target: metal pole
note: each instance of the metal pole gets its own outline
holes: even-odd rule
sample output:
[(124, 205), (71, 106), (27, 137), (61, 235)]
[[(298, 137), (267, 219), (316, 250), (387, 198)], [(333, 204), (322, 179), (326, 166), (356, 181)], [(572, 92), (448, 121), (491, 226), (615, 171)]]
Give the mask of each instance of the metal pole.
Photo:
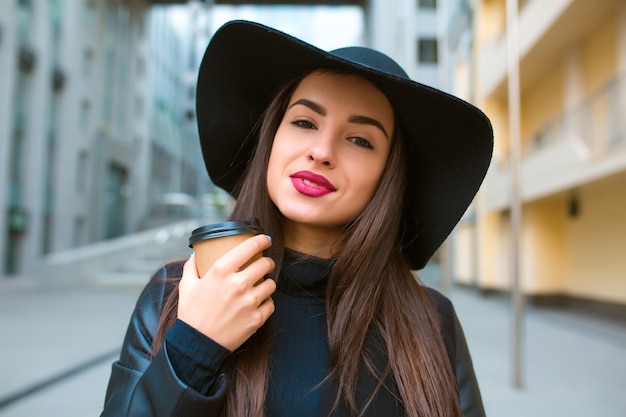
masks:
[(518, 7), (517, 0), (507, 0), (506, 6), (507, 24), (507, 47), (508, 81), (509, 143), (511, 178), (511, 197), (510, 214), (511, 236), (511, 286), (513, 317), (512, 357), (513, 365), (513, 376), (512, 380), (514, 388), (522, 388), (522, 331), (523, 295), (520, 286), (520, 229), (521, 217), (520, 184), (520, 92), (519, 69), (519, 44)]

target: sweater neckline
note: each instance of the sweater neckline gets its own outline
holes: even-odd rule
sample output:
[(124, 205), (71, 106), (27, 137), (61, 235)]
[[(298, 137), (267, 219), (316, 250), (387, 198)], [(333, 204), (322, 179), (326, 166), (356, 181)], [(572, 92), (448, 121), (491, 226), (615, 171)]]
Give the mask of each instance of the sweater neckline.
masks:
[(321, 299), (325, 299), (326, 290), (331, 268), (333, 264), (333, 259), (325, 259), (312, 256), (291, 250), (286, 249), (284, 255), (280, 276), (277, 285), (278, 290), (291, 296)]

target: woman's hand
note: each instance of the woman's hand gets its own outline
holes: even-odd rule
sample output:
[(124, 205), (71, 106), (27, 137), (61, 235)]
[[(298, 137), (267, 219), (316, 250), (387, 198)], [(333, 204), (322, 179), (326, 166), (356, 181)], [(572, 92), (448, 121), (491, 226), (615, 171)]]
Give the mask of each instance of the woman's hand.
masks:
[(267, 235), (257, 235), (246, 240), (217, 260), (204, 277), (199, 278), (195, 262), (192, 256), (185, 264), (179, 287), (178, 318), (196, 329), (231, 351), (235, 350), (259, 329), (274, 311), (274, 303), (270, 297), (276, 289), (276, 283), (271, 279), (261, 280), (274, 269), (274, 262), (271, 258), (263, 257), (255, 260), (244, 269), (240, 270), (254, 255), (270, 247), (271, 241)]

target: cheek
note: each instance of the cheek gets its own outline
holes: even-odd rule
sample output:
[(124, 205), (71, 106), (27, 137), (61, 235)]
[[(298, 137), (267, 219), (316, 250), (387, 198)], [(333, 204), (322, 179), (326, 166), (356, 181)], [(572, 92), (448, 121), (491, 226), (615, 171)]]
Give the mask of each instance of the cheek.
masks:
[(270, 154), (268, 169), (268, 172), (272, 171), (275, 173), (284, 170), (289, 162), (293, 160), (298, 153), (297, 142), (290, 138), (286, 135), (281, 133), (280, 128), (275, 136)]
[(385, 163), (378, 160), (371, 160), (351, 170), (354, 176), (354, 180), (358, 182), (362, 188), (367, 190), (372, 193), (380, 181), (382, 177), (385, 167)]
[(272, 186), (275, 182), (277, 178), (278, 172), (277, 166), (278, 164), (277, 159), (274, 153), (274, 149), (273, 147), (269, 158), (266, 177), (267, 185), (268, 190), (271, 195), (272, 190)]
[(271, 197), (275, 186), (276, 186), (279, 179), (286, 167), (287, 151), (285, 148), (284, 143), (277, 134), (273, 143), (268, 163), (266, 178), (268, 191), (269, 191)]
[(355, 175), (355, 180), (359, 184), (356, 188), (359, 192), (353, 197), (365, 205), (369, 203), (373, 196), (381, 180), (385, 167), (384, 165), (376, 163), (378, 164), (368, 164), (368, 169), (362, 170), (359, 174)]
[(372, 198), (375, 192), (376, 188), (378, 184), (378, 180), (372, 179), (373, 180), (367, 182), (363, 189), (367, 191), (362, 194), (364, 194), (363, 198), (369, 203), (369, 202)]
[(377, 188), (379, 176), (373, 175), (371, 170), (369, 171), (361, 171), (359, 174), (358, 171), (353, 171), (354, 176), (351, 182), (351, 188), (352, 192), (348, 195), (348, 198), (352, 203), (353, 210), (360, 212), (369, 204)]

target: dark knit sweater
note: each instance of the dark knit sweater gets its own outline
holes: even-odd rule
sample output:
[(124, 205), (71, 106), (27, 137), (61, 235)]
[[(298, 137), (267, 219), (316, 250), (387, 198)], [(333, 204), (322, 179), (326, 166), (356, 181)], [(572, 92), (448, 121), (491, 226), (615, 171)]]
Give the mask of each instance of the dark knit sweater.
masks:
[[(329, 365), (325, 303), (325, 293), (331, 261), (317, 258), (307, 257), (287, 250), (282, 267), (280, 278), (277, 282), (277, 290), (273, 297), (275, 304), (275, 311), (268, 321), (270, 338), (269, 353), (269, 383), (266, 401), (266, 417), (294, 416), (305, 417), (318, 417), (321, 389), (316, 387), (328, 373)], [(169, 357), (177, 375), (181, 380), (202, 394), (209, 395), (216, 379), (221, 373), (222, 364), (231, 352), (179, 320), (166, 336)]]

